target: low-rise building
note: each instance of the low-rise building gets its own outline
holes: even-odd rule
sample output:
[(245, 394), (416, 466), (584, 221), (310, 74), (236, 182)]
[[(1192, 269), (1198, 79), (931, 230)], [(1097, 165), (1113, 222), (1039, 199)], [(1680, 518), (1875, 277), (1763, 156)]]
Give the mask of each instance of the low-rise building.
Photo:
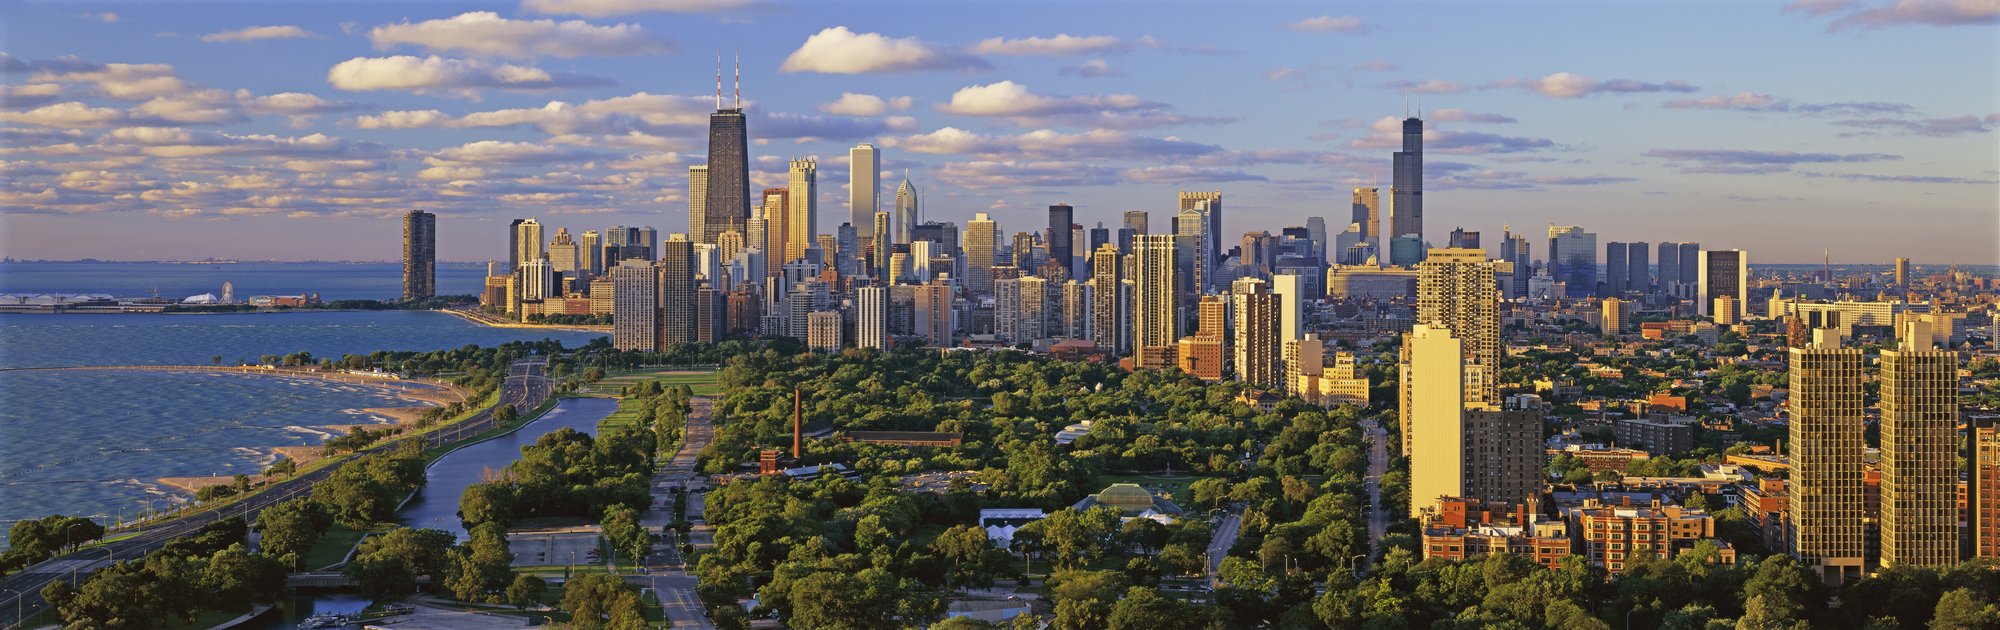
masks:
[(1503, 552), (1516, 554), (1533, 559), (1539, 565), (1552, 568), (1558, 566), (1564, 557), (1572, 555), (1572, 545), (1566, 524), (1560, 519), (1546, 518), (1539, 514), (1536, 501), (1523, 504), (1483, 503), (1471, 498), (1442, 497), (1424, 526), (1422, 545), (1424, 557), (1459, 560)]
[(1705, 511), (1653, 502), (1646, 505), (1632, 505), (1629, 501), (1610, 505), (1596, 500), (1586, 500), (1582, 506), (1565, 509), (1577, 553), (1612, 573), (1621, 573), (1629, 563), (1642, 556), (1672, 558), (1689, 551), (1702, 541), (1710, 541), (1721, 549), (1717, 562), (1735, 564), (1735, 552), (1725, 542), (1715, 538), (1715, 519)]
[(1613, 425), (1614, 435), (1618, 444), (1631, 448), (1639, 448), (1654, 456), (1671, 456), (1694, 449), (1697, 418), (1690, 416), (1670, 416), (1655, 414), (1647, 417), (1616, 420)]

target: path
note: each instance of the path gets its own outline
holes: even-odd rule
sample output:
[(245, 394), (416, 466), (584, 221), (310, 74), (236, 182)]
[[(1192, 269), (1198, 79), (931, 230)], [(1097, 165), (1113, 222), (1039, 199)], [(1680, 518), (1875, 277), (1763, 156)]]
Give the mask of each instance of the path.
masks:
[[(688, 494), (686, 513), (689, 520), (699, 520), (703, 510), (703, 499), (709, 478), (696, 470), (698, 453), (712, 440), (713, 400), (696, 396), (692, 401), (680, 449), (658, 470), (653, 480), (654, 496), (660, 500), (658, 507), (642, 516), (642, 523), (653, 529), (671, 525), (675, 491)], [(666, 529), (669, 533), (659, 540), (647, 562), (649, 574), (626, 576), (629, 582), (652, 588), (660, 601), (665, 615), (673, 628), (713, 628), (697, 594), (698, 578), (690, 573), (680, 553), (680, 541), (673, 529)]]
[[(47, 605), (38, 594), (42, 588), (58, 579), (76, 584), (91, 571), (107, 565), (113, 560), (135, 559), (201, 527), (228, 518), (253, 520), (264, 508), (311, 491), (314, 484), (329, 478), (340, 468), (360, 458), (354, 457), (274, 484), (246, 498), (212, 510), (206, 510), (140, 528), (128, 538), (93, 547), (78, 549), (0, 579), (0, 606), (0, 625), (13, 623), (16, 618), (38, 613)], [(551, 380), (542, 375), (546, 359), (533, 359), (513, 362), (503, 386), (500, 404), (512, 404), (525, 411), (541, 404), (551, 393)], [(365, 454), (392, 450), (411, 440), (418, 440), (427, 448), (434, 448), (494, 426), (493, 410), (498, 406), (482, 410), (461, 422), (416, 436), (396, 437), (361, 452)]]
[(1370, 445), (1368, 467), (1364, 482), (1369, 495), (1368, 525), (1369, 549), (1368, 562), (1370, 566), (1379, 558), (1381, 543), (1388, 526), (1388, 513), (1382, 504), (1380, 482), (1387, 471), (1389, 458), (1386, 447), (1386, 431), (1380, 427), (1376, 419), (1370, 418), (1361, 422)]

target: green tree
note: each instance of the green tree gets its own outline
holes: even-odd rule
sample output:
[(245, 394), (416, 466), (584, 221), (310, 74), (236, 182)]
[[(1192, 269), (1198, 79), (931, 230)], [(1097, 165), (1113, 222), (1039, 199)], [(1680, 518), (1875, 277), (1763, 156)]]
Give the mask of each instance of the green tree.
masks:
[(261, 548), (268, 556), (302, 558), (319, 539), (333, 522), (332, 514), (319, 502), (308, 496), (275, 504), (260, 511), (256, 522), (261, 535)]
[(2000, 604), (1983, 602), (1977, 593), (1969, 588), (1960, 587), (1947, 592), (1938, 600), (1933, 616), (1927, 626), (1932, 630), (1982, 630), (2000, 628)]
[(493, 421), (500, 424), (513, 424), (515, 420), (521, 420), (521, 410), (515, 409), (513, 405), (501, 405), (499, 409), (493, 410)]
[(547, 592), (547, 584), (542, 578), (528, 574), (520, 574), (515, 576), (511, 584), (507, 587), (506, 596), (508, 603), (518, 608), (526, 609), (540, 602)]
[(607, 506), (601, 526), (602, 535), (612, 544), (614, 549), (623, 554), (635, 564), (643, 564), (652, 542), (652, 536), (639, 524), (637, 511), (621, 503)]
[(1056, 615), (1053, 627), (1063, 630), (1078, 630), (1102, 628), (1108, 624), (1110, 615), (1120, 595), (1128, 587), (1123, 576), (1117, 572), (1086, 570), (1058, 570), (1048, 577), (1048, 596), (1055, 603)]
[(1008, 563), (1007, 555), (995, 546), (984, 529), (974, 525), (960, 525), (949, 528), (935, 539), (930, 547), (932, 552), (949, 564), (948, 585), (955, 587), (963, 587), (973, 585), (990, 585), (997, 573), (1004, 571)]
[(509, 586), (514, 577), (511, 567), (512, 556), (504, 527), (495, 523), (485, 523), (472, 529), (467, 543), (451, 549), (443, 586), (460, 601), (497, 603), (503, 599), (503, 590)]
[(565, 584), (561, 607), (571, 613), (573, 627), (586, 630), (611, 627), (614, 620), (629, 622), (632, 615), (637, 614), (643, 621), (643, 605), (639, 598), (639, 588), (608, 574), (594, 573), (581, 575)]
[(458, 514), (464, 526), (469, 529), (475, 526), (486, 523), (494, 523), (506, 527), (512, 523), (514, 495), (512, 486), (499, 482), (488, 482), (469, 485), (461, 495)]
[(345, 567), (344, 572), (354, 580), (363, 593), (377, 599), (389, 599), (416, 593), (418, 577), (429, 576), (436, 582), (442, 578), (447, 554), (455, 538), (449, 533), (441, 530), (398, 527), (379, 535), (371, 536), (362, 542), (353, 560)]
[(201, 585), (214, 596), (217, 604), (225, 610), (245, 610), (255, 601), (271, 601), (284, 590), (287, 568), (270, 555), (250, 553), (242, 544), (234, 544), (209, 556), (202, 573)]

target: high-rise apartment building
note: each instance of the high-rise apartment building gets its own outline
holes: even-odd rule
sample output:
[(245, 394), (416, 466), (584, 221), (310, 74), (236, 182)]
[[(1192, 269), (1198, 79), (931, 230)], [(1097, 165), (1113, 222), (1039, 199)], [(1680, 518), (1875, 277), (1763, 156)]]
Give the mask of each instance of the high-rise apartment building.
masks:
[(1959, 563), (1958, 456), (1958, 366), (1955, 352), (1935, 350), (1929, 327), (1922, 322), (1904, 322), (1898, 347), (1880, 352), (1880, 468), (1881, 474), (1880, 563), (1883, 568), (1902, 566), (1944, 567)]
[(1897, 257), (1894, 262), (1893, 280), (1895, 285), (1899, 287), (1907, 287), (1909, 278), (1908, 275), (1910, 259), (1906, 257)]
[[(1488, 376), (1498, 374), (1502, 352), (1498, 306), (1500, 296), (1496, 278), (1503, 274), (1506, 263), (1487, 261), (1482, 250), (1457, 248), (1436, 249), (1418, 266), (1417, 322), (1449, 330), (1475, 364), (1483, 368)], [(1483, 379), (1481, 388), (1474, 399), (1496, 406), (1499, 401), (1494, 379)]]
[(856, 289), (856, 346), (861, 348), (888, 349), (888, 286), (866, 286)]
[(1617, 298), (1606, 297), (1601, 304), (1601, 330), (1605, 335), (1614, 336), (1624, 332), (1625, 327), (1624, 302)]
[(806, 343), (810, 349), (820, 351), (838, 351), (842, 345), (842, 320), (840, 311), (815, 311), (808, 314)]
[(901, 243), (909, 243), (915, 227), (919, 224), (919, 199), (918, 192), (906, 174), (895, 193), (896, 234), (895, 241)]
[(703, 239), (706, 234), (707, 199), (708, 195), (710, 168), (708, 164), (690, 165), (688, 176), (689, 233), (695, 239)]
[(1596, 234), (1583, 231), (1581, 227), (1550, 225), (1548, 229), (1549, 243), (1547, 263), (1550, 275), (1554, 281), (1564, 283), (1566, 297), (1585, 297), (1595, 294), (1598, 272), (1596, 245)]
[(986, 213), (977, 213), (968, 223), (964, 251), (968, 291), (977, 294), (991, 294), (993, 290), (992, 268), (995, 263), (996, 247), (999, 241), (999, 227)]
[(513, 225), (514, 232), (513, 253), (512, 260), (513, 264), (512, 268), (517, 274), (523, 264), (541, 258), (543, 251), (542, 226), (535, 218), (523, 219)]
[(509, 254), (509, 265), (506, 270), (511, 274), (517, 273), (522, 260), (520, 257), (521, 227), (527, 219), (515, 219), (510, 222), (509, 228), (507, 250)]
[(1862, 453), (1865, 446), (1863, 439), (1862, 350), (1840, 348), (1835, 332), (1819, 328), (1810, 347), (1789, 349), (1789, 462), (1791, 467), (1785, 538), (1790, 551), (1828, 583), (1839, 583), (1860, 577), (1864, 562)]
[(1526, 298), (1528, 281), (1534, 274), (1534, 269), (1530, 241), (1523, 236), (1511, 233), (1511, 226), (1503, 226), (1503, 236), (1499, 258), (1513, 265), (1513, 270), (1502, 282), (1502, 295), (1507, 298)]
[(746, 117), (741, 107), (721, 108), (718, 101), (718, 109), (710, 117), (708, 156), (708, 183), (705, 198), (703, 233), (690, 236), (695, 242), (713, 244), (721, 233), (731, 231), (742, 233), (752, 200), (749, 182)]
[(1606, 244), (1604, 272), (1605, 276), (1603, 281), (1604, 291), (1601, 295), (1619, 296), (1627, 290), (1628, 273), (1627, 266), (1629, 259), (1627, 243), (1619, 242), (1610, 242)]
[(534, 301), (543, 300), (560, 295), (557, 291), (554, 269), (547, 257), (543, 256), (524, 262), (519, 277), (521, 282), (517, 285), (521, 301)]
[(1683, 295), (1693, 295), (1698, 282), (1699, 272), (1699, 263), (1701, 248), (1699, 243), (1682, 242), (1677, 245), (1680, 281), (1687, 287), (1683, 291)]
[(1679, 253), (1680, 249), (1677, 243), (1663, 241), (1658, 244), (1658, 257), (1659, 265), (1657, 276), (1656, 292), (1662, 294), (1671, 294), (1673, 286), (1683, 281), (1680, 275)]
[(1122, 216), (1123, 218), (1123, 227), (1130, 230), (1135, 234), (1144, 234), (1149, 232), (1149, 225), (1148, 212), (1141, 210), (1125, 211)]
[(1966, 454), (1969, 467), (1967, 504), (1968, 553), (1975, 558), (2000, 558), (2000, 417), (1970, 417), (1968, 424), (1968, 441)]
[[(1205, 267), (1212, 269), (1218, 265), (1223, 251), (1223, 206), (1222, 193), (1218, 191), (1195, 192), (1191, 191), (1180, 191), (1178, 199), (1178, 208), (1179, 212), (1198, 211), (1206, 221), (1202, 231), (1207, 237), (1205, 250), (1209, 258)], [(1214, 288), (1211, 284), (1203, 290), (1210, 290)]]
[(415, 209), (403, 217), (403, 299), (408, 300), (434, 297), (436, 293), (435, 269), (436, 251), (435, 214)]
[(658, 336), (659, 350), (671, 344), (693, 342), (696, 337), (696, 280), (697, 268), (695, 243), (683, 235), (675, 234), (663, 243), (658, 268), (659, 272), (658, 307), (659, 311)]
[(892, 283), (895, 277), (891, 267), (890, 255), (894, 246), (892, 220), (889, 212), (878, 212), (873, 215), (871, 236), (868, 241), (869, 260), (872, 274), (884, 284)]
[(600, 234), (594, 230), (587, 230), (581, 234), (579, 245), (580, 267), (590, 275), (594, 277), (604, 275), (606, 272)]
[(613, 347), (620, 350), (653, 351), (657, 349), (657, 329), (659, 304), (657, 272), (651, 262), (635, 259), (625, 259), (609, 270), (613, 287)]
[(930, 283), (914, 287), (915, 297), (913, 301), (913, 329), (928, 345), (938, 348), (951, 348), (954, 332), (958, 327), (954, 318), (953, 295), (950, 278), (934, 277)]
[(1627, 243), (1626, 277), (1625, 286), (1626, 290), (1636, 292), (1645, 293), (1649, 291), (1652, 285), (1650, 276), (1651, 266), (1649, 244), (1643, 241)]
[(1256, 278), (1237, 279), (1232, 288), (1234, 319), (1234, 367), (1237, 377), (1255, 387), (1276, 389), (1284, 387), (1283, 341), (1278, 333), (1282, 321), (1281, 308), (1283, 297), (1272, 292), (1270, 283)]
[(1307, 298), (1307, 279), (1304, 275), (1296, 273), (1279, 273), (1272, 276), (1271, 282), (1272, 290), (1279, 298), (1278, 342), (1282, 344), (1302, 338), (1305, 334), (1305, 313), (1304, 304)]
[(1180, 288), (1192, 297), (1213, 291), (1211, 286), (1214, 257), (1213, 240), (1207, 230), (1212, 224), (1202, 207), (1180, 210), (1175, 219), (1175, 233), (1178, 256), (1176, 263)]
[(1143, 367), (1164, 367), (1162, 360), (1173, 353), (1179, 330), (1179, 308), (1175, 263), (1175, 236), (1170, 234), (1140, 234), (1135, 237), (1133, 258), (1129, 271), (1133, 283), (1132, 334), (1131, 346), (1134, 355), (1139, 357)]
[(548, 248), (548, 255), (553, 271), (561, 276), (558, 294), (567, 294), (570, 287), (579, 287), (580, 249), (566, 228), (559, 227)]
[(1464, 347), (1448, 328), (1418, 322), (1404, 337), (1399, 385), (1403, 400), (1401, 419), (1405, 454), (1410, 460), (1410, 516), (1419, 518), (1439, 497), (1463, 497), (1465, 448), (1464, 403), (1465, 398)]
[(1739, 320), (1746, 315), (1748, 283), (1747, 278), (1747, 253), (1740, 250), (1712, 250), (1700, 252), (1697, 281), (1697, 291), (1699, 312), (1704, 315), (1713, 315), (1717, 298), (1726, 296), (1732, 299), (1732, 305), (1736, 308), (1735, 317)]
[(1382, 243), (1380, 218), (1381, 214), (1380, 189), (1375, 187), (1358, 187), (1352, 189), (1352, 205), (1351, 222), (1362, 225), (1363, 242)]
[(1121, 284), (1120, 254), (1115, 244), (1107, 243), (1099, 246), (1093, 253), (1091, 284), (1093, 293), (1092, 320), (1092, 338), (1099, 352), (1109, 353), (1115, 356), (1122, 356), (1128, 351), (1124, 335), (1126, 318), (1119, 297)]
[(873, 218), (879, 210), (880, 180), (879, 151), (869, 143), (862, 143), (849, 150), (849, 222), (857, 227), (872, 225)]
[(790, 159), (788, 170), (788, 187), (787, 200), (790, 206), (786, 215), (785, 244), (782, 259), (773, 268), (805, 257), (805, 250), (812, 247), (817, 233), (817, 217), (816, 158)]
[(1073, 269), (1074, 245), (1073, 237), (1074, 213), (1072, 206), (1065, 204), (1055, 204), (1048, 207), (1048, 228), (1045, 239), (1049, 250), (1049, 258), (1061, 266), (1070, 277), (1077, 277), (1077, 270)]

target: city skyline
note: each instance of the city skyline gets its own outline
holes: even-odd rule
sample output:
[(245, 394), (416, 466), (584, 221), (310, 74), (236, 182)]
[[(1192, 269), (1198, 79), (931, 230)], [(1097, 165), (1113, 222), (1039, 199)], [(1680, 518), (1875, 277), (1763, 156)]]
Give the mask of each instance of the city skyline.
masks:
[[(1608, 242), (1686, 241), (1756, 251), (1759, 262), (1808, 263), (1830, 248), (1838, 262), (1994, 263), (1997, 107), (1987, 83), (1938, 84), (1901, 72), (1922, 57), (1996, 47), (1993, 9), (1967, 2), (1916, 15), (1882, 3), (1771, 3), (1694, 7), (1631, 5), (1581, 12), (1568, 5), (1471, 6), (1444, 20), (1395, 5), (1250, 5), (1217, 22), (1191, 4), (1180, 18), (1133, 23), (1106, 7), (1084, 7), (1058, 28), (1005, 6), (963, 8), (969, 19), (930, 20), (924, 7), (702, 5), (712, 12), (618, 12), (593, 3), (535, 2), (528, 6), (246, 6), (223, 20), (176, 5), (19, 5), (9, 18), (38, 27), (13, 34), (6, 56), (5, 254), (18, 258), (395, 259), (394, 219), (414, 209), (438, 214), (440, 260), (489, 260), (506, 221), (533, 215), (549, 226), (657, 225), (662, 233), (687, 232), (687, 167), (702, 162), (716, 89), (740, 53), (752, 191), (784, 185), (789, 159), (816, 155), (827, 182), (822, 210), (848, 207), (846, 149), (865, 141), (881, 150), (880, 180), (908, 175), (926, 195), (926, 219), (961, 223), (985, 211), (1008, 233), (1043, 224), (1042, 208), (1069, 203), (1079, 225), (1116, 224), (1123, 212), (1142, 208), (1170, 226), (1176, 190), (1223, 190), (1231, 216), (1218, 240), (1329, 216), (1342, 228), (1353, 186), (1389, 187), (1402, 116), (1422, 103), (1430, 210), (1423, 237), (1439, 247), (1452, 227), (1499, 235), (1503, 224), (1532, 235), (1544, 224), (1579, 225)], [(1561, 46), (1473, 48), (1453, 43), (1476, 31), (1532, 40), (1558, 32), (1600, 53), (1582, 61)], [(1993, 55), (1950, 55), (1973, 77), (1999, 76)], [(1719, 44), (1684, 52), (1675, 24), (1711, 33)], [(67, 243), (91, 233), (104, 250), (81, 252)], [(248, 53), (268, 61), (249, 68), (230, 63)], [(1646, 34), (1611, 25), (1645, 19)], [(1837, 69), (1843, 82), (1811, 81)]]

